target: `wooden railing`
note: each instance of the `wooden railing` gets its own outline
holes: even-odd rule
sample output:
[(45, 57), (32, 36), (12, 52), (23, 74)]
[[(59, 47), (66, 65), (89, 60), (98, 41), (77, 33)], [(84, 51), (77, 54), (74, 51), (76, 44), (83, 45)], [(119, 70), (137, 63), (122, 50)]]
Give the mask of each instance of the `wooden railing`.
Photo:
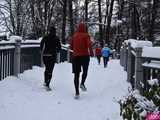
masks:
[(7, 48), (6, 47), (2, 48), (0, 45), (0, 80), (1, 80), (6, 77), (6, 76), (13, 75), (14, 69), (13, 71), (14, 59), (14, 50), (15, 50), (14, 46), (11, 45), (11, 46)]
[(0, 43), (0, 80), (1, 80), (8, 76), (13, 75), (18, 76), (18, 74), (23, 72), (24, 70), (31, 69), (33, 65), (41, 66), (40, 51), (40, 47), (39, 43), (35, 42), (25, 43), (22, 42), (21, 44), (21, 40), (16, 40), (16, 42), (9, 43)]
[[(40, 43), (38, 42), (28, 42), (30, 43), (25, 42), (21, 42), (21, 40), (16, 40), (16, 42), (14, 43), (0, 43), (0, 80), (1, 80), (8, 76), (15, 75), (13, 76), (18, 76), (18, 74), (24, 72), (24, 70), (31, 69), (33, 65), (40, 66), (42, 65), (41, 59), (40, 48)], [(57, 58), (57, 63), (59, 62), (70, 61), (70, 54), (69, 47), (62, 45), (62, 49), (61, 49), (60, 53)]]
[(133, 48), (129, 42), (128, 44), (124, 44), (122, 48), (121, 47), (120, 59), (120, 63), (123, 67), (124, 69), (127, 73), (127, 81), (131, 83), (133, 89), (138, 89), (142, 93), (146, 90), (148, 89), (148, 85), (147, 80), (150, 80), (155, 78), (160, 79), (160, 58), (154, 57), (146, 57), (142, 55), (143, 49), (144, 51), (143, 47), (141, 47)]

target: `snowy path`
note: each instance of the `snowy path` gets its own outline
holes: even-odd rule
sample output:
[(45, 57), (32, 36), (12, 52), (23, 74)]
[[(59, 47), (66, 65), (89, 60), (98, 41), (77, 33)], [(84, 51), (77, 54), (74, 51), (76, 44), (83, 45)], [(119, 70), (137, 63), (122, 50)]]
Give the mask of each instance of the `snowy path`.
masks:
[(13, 77), (9, 77), (4, 80), (0, 82), (0, 116), (1, 120), (107, 120), (109, 117), (109, 120), (121, 120), (119, 113), (119, 104), (114, 101), (114, 96), (117, 100), (127, 93), (128, 85), (126, 81), (126, 74), (120, 66), (118, 60), (110, 60), (109, 64), (107, 68), (105, 68), (101, 65), (97, 65), (96, 59), (92, 58), (89, 69), (88, 77), (86, 83), (88, 90), (87, 92), (81, 92), (81, 96), (80, 100), (73, 99), (74, 94), (73, 77), (71, 73), (71, 64), (67, 63), (62, 63), (55, 66), (55, 70), (53, 73), (52, 85), (53, 91), (49, 92), (45, 91), (42, 86), (43, 80), (43, 74), (44, 68), (35, 67), (31, 70), (26, 71), (20, 75), (19, 79)]

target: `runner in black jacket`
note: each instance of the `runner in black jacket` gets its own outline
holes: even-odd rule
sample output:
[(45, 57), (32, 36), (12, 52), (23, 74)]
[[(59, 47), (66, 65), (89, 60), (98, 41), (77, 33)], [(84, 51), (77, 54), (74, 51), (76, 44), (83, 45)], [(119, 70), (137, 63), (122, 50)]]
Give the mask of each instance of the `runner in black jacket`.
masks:
[(61, 48), (61, 44), (59, 39), (56, 35), (56, 31), (55, 27), (51, 27), (48, 35), (44, 36), (40, 44), (41, 53), (43, 57), (43, 62), (45, 66), (44, 79), (44, 85), (49, 89), (50, 89), (49, 85), (52, 77), (52, 73), (57, 57), (57, 53), (60, 52)]

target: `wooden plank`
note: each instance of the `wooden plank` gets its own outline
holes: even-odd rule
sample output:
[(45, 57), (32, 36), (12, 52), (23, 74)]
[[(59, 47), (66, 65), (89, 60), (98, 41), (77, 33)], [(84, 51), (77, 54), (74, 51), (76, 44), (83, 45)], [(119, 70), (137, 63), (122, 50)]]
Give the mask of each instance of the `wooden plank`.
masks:
[(147, 68), (150, 69), (156, 69), (160, 70), (160, 64), (156, 64), (158, 65), (151, 63), (146, 63), (142, 64), (143, 67), (147, 69)]
[(144, 61), (153, 60), (160, 61), (160, 58), (147, 57), (142, 57), (142, 59), (146, 60)]

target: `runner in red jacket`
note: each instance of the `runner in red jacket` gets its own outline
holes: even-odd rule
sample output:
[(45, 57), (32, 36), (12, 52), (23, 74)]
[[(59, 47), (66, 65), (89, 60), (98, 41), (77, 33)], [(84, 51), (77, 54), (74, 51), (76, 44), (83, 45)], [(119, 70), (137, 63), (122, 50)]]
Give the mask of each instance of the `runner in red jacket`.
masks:
[(79, 98), (79, 78), (81, 70), (81, 66), (83, 70), (82, 78), (81, 82), (80, 87), (83, 91), (85, 91), (87, 90), (84, 83), (85, 83), (85, 81), (87, 77), (89, 62), (90, 60), (90, 56), (93, 56), (93, 52), (91, 44), (90, 35), (87, 33), (86, 26), (84, 23), (80, 23), (77, 29), (77, 30), (72, 37), (71, 40), (70, 46), (73, 51), (72, 67), (72, 71), (74, 74), (74, 82), (76, 94), (75, 97), (76, 99)]
[(101, 61), (102, 51), (101, 53), (102, 49), (100, 46), (97, 46), (95, 50), (95, 54), (97, 58), (98, 62), (99, 65)]

